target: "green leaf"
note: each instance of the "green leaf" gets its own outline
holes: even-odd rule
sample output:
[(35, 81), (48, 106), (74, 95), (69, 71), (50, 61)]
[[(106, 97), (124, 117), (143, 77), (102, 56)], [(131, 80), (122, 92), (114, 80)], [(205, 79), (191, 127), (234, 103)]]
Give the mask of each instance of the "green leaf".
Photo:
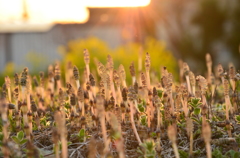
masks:
[(85, 131), (86, 130), (82, 129), (80, 130), (78, 135), (80, 136), (78, 137), (84, 137), (85, 135)]
[(145, 107), (144, 109), (143, 103), (139, 104), (138, 105), (138, 110), (141, 112), (145, 112)]
[(192, 108), (196, 108), (195, 104), (194, 104), (190, 102), (187, 104), (191, 105)]
[[(144, 154), (142, 150), (138, 147), (137, 150), (138, 153), (142, 155), (143, 155)], [(142, 157), (144, 156), (140, 156)]]
[(147, 125), (147, 116), (145, 115), (141, 115), (140, 118), (140, 123), (145, 126)]
[(67, 142), (67, 146), (71, 145), (73, 143), (69, 141)]
[(188, 104), (190, 105), (194, 108), (196, 108), (200, 106), (201, 105), (203, 104), (199, 101), (202, 99), (198, 98), (191, 98), (191, 100)]
[(20, 143), (19, 139), (15, 136), (13, 136), (11, 137), (14, 142), (18, 144)]
[(235, 137), (238, 144), (240, 144), (240, 135), (236, 135)]
[(239, 124), (240, 122), (240, 115), (236, 115), (235, 117), (238, 122)]
[(201, 150), (199, 149), (194, 151), (193, 150), (193, 154), (196, 156), (200, 154), (201, 154)]
[(59, 149), (62, 150), (62, 144), (60, 140), (58, 144), (59, 144)]
[(191, 101), (192, 102), (196, 105), (199, 104), (199, 103), (201, 99), (199, 98), (192, 98)]
[(238, 152), (237, 151), (234, 155), (234, 158), (239, 158), (240, 157), (240, 153)]
[(83, 129), (81, 129), (78, 134), (79, 141), (82, 142), (84, 141), (84, 138), (86, 134), (85, 135), (85, 130)]
[(234, 158), (235, 151), (231, 150), (230, 150), (225, 154), (226, 156), (229, 155), (232, 157), (230, 158)]
[(121, 137), (121, 133), (119, 132), (113, 132), (112, 136), (114, 140), (120, 139)]
[(158, 135), (154, 132), (152, 132), (151, 135), (151, 137), (154, 137)]
[(148, 141), (150, 142), (146, 142), (146, 146), (148, 151), (152, 151), (154, 148), (154, 142), (152, 141)]
[(26, 154), (28, 150), (26, 149), (22, 149)]
[(146, 104), (146, 102), (143, 98), (142, 103), (144, 107)]
[(66, 102), (65, 105), (66, 110), (67, 109), (71, 109), (71, 108), (70, 104)]
[(25, 132), (21, 131), (17, 133), (17, 138), (21, 141), (24, 137), (24, 133)]
[(188, 153), (182, 150), (179, 150), (179, 154), (180, 158), (188, 158)]
[(145, 152), (143, 152), (139, 150), (138, 151), (138, 152), (143, 154), (143, 157), (148, 158), (154, 158), (156, 154), (155, 148), (155, 144), (153, 140), (149, 139), (151, 140), (145, 140), (144, 143), (143, 143), (139, 146), (142, 146), (144, 151)]
[(235, 153), (235, 158), (239, 158), (240, 157), (240, 153), (238, 152)]
[(231, 158), (239, 158), (240, 154), (240, 153), (233, 150), (229, 150), (225, 155), (227, 157), (230, 155)]
[(200, 124), (200, 122), (197, 118), (193, 117), (191, 117), (192, 120), (199, 124)]
[(3, 139), (3, 134), (4, 133), (0, 132), (0, 141), (4, 140)]
[(149, 153), (147, 153), (146, 156), (146, 158), (155, 158), (155, 153), (153, 152)]
[(161, 90), (157, 90), (158, 94), (158, 95), (161, 99), (163, 95), (163, 91)]
[(47, 121), (46, 124), (46, 126), (50, 126), (51, 125), (51, 121)]
[(198, 130), (194, 132), (193, 138), (195, 139), (199, 137), (201, 133), (201, 129), (198, 129)]
[(220, 150), (218, 149), (214, 149), (214, 151), (212, 153), (212, 158), (222, 158), (223, 156)]
[(29, 140), (25, 139), (22, 139), (24, 140), (21, 140), (19, 144), (23, 145), (24, 144)]
[(199, 115), (201, 111), (201, 109), (199, 108), (194, 108), (194, 113), (195, 115)]

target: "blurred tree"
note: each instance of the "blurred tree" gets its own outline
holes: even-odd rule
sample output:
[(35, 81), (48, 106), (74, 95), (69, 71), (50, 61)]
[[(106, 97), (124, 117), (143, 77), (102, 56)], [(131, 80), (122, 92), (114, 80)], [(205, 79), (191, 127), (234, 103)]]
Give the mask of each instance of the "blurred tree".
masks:
[[(161, 67), (166, 66), (169, 72), (173, 73), (174, 77), (177, 76), (176, 65), (176, 60), (170, 51), (166, 49), (166, 46), (164, 42), (156, 40), (152, 38), (145, 38), (144, 44), (134, 43), (129, 43), (125, 45), (121, 45), (114, 49), (112, 49), (103, 41), (99, 39), (94, 37), (89, 38), (70, 41), (66, 47), (62, 47), (61, 50), (63, 57), (63, 65), (66, 65), (70, 61), (79, 68), (80, 76), (81, 76), (83, 72), (85, 67), (85, 63), (83, 61), (83, 49), (86, 48), (89, 50), (90, 56), (90, 66), (91, 72), (96, 75), (96, 66), (94, 62), (95, 58), (96, 58), (104, 64), (106, 64), (108, 53), (112, 56), (114, 63), (114, 68), (117, 69), (121, 63), (124, 65), (127, 76), (128, 83), (132, 80), (129, 71), (130, 62), (134, 62), (136, 70), (138, 70), (138, 64), (139, 50), (141, 47), (143, 52), (142, 57), (142, 71), (145, 71), (144, 65), (145, 55), (146, 52), (149, 52), (151, 57), (151, 71), (157, 74), (155, 77), (159, 79), (159, 74)], [(138, 71), (137, 72), (138, 75)]]
[(224, 23), (225, 23), (227, 19), (227, 15), (225, 10), (224, 9), (220, 7), (219, 2), (216, 0), (202, 0), (200, 3), (200, 10), (193, 16), (192, 20), (193, 24), (199, 25), (197, 26), (200, 27), (201, 31), (200, 38), (201, 36), (202, 42), (202, 50), (203, 52), (207, 52), (212, 50), (212, 48), (211, 46), (214, 41), (219, 40), (223, 37), (224, 33)]
[[(226, 35), (228, 36), (227, 41), (226, 43), (229, 48), (229, 49), (232, 53), (234, 58), (239, 60), (240, 52), (239, 53), (240, 45), (240, 4), (239, 0), (231, 2), (234, 4), (233, 7), (232, 11), (229, 15), (230, 24), (231, 28), (229, 33)], [(238, 61), (238, 66), (240, 69), (240, 64)]]
[[(224, 61), (221, 55), (227, 52), (227, 56), (232, 57), (231, 61), (227, 61), (223, 64), (227, 65), (227, 62), (233, 62), (238, 69), (240, 64), (236, 59), (239, 59), (240, 30), (240, 5), (239, 0), (200, 0), (196, 1), (188, 0), (152, 0), (147, 10), (151, 25), (146, 25), (148, 22), (144, 22), (145, 25), (142, 25), (142, 30), (151, 36), (159, 38), (156, 34), (158, 33), (153, 25), (160, 24), (161, 32), (165, 32), (160, 37), (165, 40), (166, 40), (167, 44), (176, 57), (182, 59), (190, 64), (191, 68), (196, 70), (200, 73), (206, 70), (205, 57), (205, 53), (210, 53), (212, 57), (214, 64), (217, 64), (216, 61)], [(151, 22), (152, 18), (154, 18), (155, 22)], [(151, 32), (146, 31), (151, 29)]]
[[(200, 51), (204, 54), (208, 53), (209, 52), (212, 56), (213, 61), (215, 58), (214, 56), (215, 54), (211, 52), (214, 52), (213, 45), (218, 41), (222, 41), (225, 33), (224, 26), (226, 22), (227, 18), (227, 13), (225, 9), (221, 7), (219, 1), (217, 0), (201, 0), (200, 3), (200, 8), (198, 12), (192, 17), (192, 23), (198, 26), (200, 29), (199, 39), (197, 39), (198, 43), (200, 40), (201, 44)], [(205, 54), (200, 56), (195, 56), (197, 57), (203, 59), (205, 58)]]

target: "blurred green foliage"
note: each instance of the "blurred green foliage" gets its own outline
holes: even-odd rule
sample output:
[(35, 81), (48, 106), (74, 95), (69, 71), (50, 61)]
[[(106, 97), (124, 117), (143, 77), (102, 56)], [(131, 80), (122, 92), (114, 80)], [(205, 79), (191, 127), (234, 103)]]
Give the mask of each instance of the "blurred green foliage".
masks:
[(3, 71), (0, 75), (0, 86), (2, 86), (2, 85), (5, 81), (4, 82), (4, 77), (8, 76), (11, 78), (13, 77), (15, 73), (19, 73), (17, 74), (20, 75), (24, 67), (28, 67), (29, 71), (31, 76), (38, 76), (40, 70), (46, 72), (46, 65), (51, 62), (49, 61), (51, 60), (47, 59), (49, 58), (44, 56), (39, 53), (34, 52), (30, 52), (25, 55), (26, 61), (25, 65), (16, 65), (16, 64), (12, 62), (8, 62), (5, 66)]
[[(140, 49), (142, 53), (142, 71), (145, 71), (144, 64), (146, 51), (150, 53), (151, 59), (151, 72), (157, 75), (158, 79), (160, 78), (160, 71), (162, 66), (166, 66), (169, 72), (172, 72), (177, 77), (177, 65), (176, 60), (170, 51), (166, 47), (165, 43), (151, 38), (146, 39), (143, 45), (135, 43), (129, 43), (125, 45), (119, 46), (115, 49), (111, 49), (107, 44), (107, 43), (95, 37), (88, 37), (90, 38), (70, 41), (67, 46), (63, 46), (59, 47), (59, 51), (63, 57), (62, 64), (62, 74), (63, 80), (65, 76), (64, 71), (65, 67), (69, 61), (70, 61), (79, 68), (80, 76), (83, 76), (85, 65), (83, 57), (83, 51), (86, 47), (90, 54), (90, 68), (92, 73), (96, 76), (97, 70), (95, 63), (95, 58), (100, 61), (104, 64), (106, 64), (108, 54), (112, 56), (114, 63), (114, 68), (117, 69), (121, 63), (125, 68), (126, 73), (127, 77), (127, 82), (130, 82), (131, 80), (129, 69), (131, 62), (134, 62), (136, 72), (138, 72), (138, 61)], [(28, 60), (31, 67), (28, 67), (32, 76), (38, 75), (38, 70), (46, 71), (46, 67), (39, 68), (39, 65), (46, 65), (46, 62), (50, 63), (49, 62), (47, 57), (43, 57), (37, 53), (30, 53), (26, 54), (26, 60)], [(4, 77), (6, 76), (13, 77), (16, 72), (20, 75), (21, 71), (17, 71), (14, 63), (8, 63), (5, 67), (3, 72), (0, 76), (0, 84), (2, 85), (4, 82)], [(83, 77), (80, 78), (83, 79)]]
[(49, 64), (50, 62), (50, 61), (49, 57), (42, 54), (43, 53), (33, 52), (28, 52), (25, 56), (25, 58), (28, 66), (29, 64), (30, 66), (30, 68), (29, 68), (32, 73), (33, 70), (36, 74), (37, 70), (44, 71), (44, 69), (38, 67), (41, 65), (45, 65), (44, 66)]
[(4, 79), (6, 76), (13, 77), (14, 76), (15, 66), (13, 62), (8, 62), (10, 63), (7, 63), (3, 71), (0, 75), (0, 85), (1, 87), (4, 82), (5, 82)]
[[(240, 46), (239, 48), (240, 40), (240, 0), (199, 0), (195, 1), (189, 0), (180, 1), (172, 0), (161, 0), (161, 4), (158, 0), (151, 0), (151, 4), (148, 6), (150, 10), (154, 10), (154, 12), (149, 12), (148, 18), (146, 24), (150, 23), (151, 29), (152, 30), (157, 30), (157, 25), (152, 25), (152, 18), (156, 22), (160, 23), (163, 27), (164, 32), (163, 36), (156, 36), (159, 34), (155, 31), (153, 37), (158, 37), (166, 39), (170, 49), (174, 54), (176, 56), (189, 64), (191, 71), (203, 74), (206, 70), (205, 56), (207, 52), (210, 54), (214, 65), (220, 63), (227, 68), (229, 62), (233, 63), (237, 70), (240, 68), (239, 56)], [(145, 31), (149, 36), (151, 34)], [(146, 30), (144, 27), (142, 30)], [(164, 38), (165, 34), (167, 38)], [(141, 25), (143, 27), (147, 26)], [(225, 59), (226, 56), (228, 60)]]
[(149, 52), (151, 59), (151, 71), (155, 72), (159, 77), (160, 71), (162, 66), (166, 66), (169, 72), (172, 72), (176, 77), (177, 71), (177, 65), (176, 60), (170, 51), (166, 47), (165, 43), (161, 41), (158, 41), (152, 38), (147, 38), (143, 45), (135, 43), (131, 43), (124, 45), (118, 47), (114, 49), (112, 49), (103, 41), (97, 38), (93, 37), (88, 37), (90, 38), (70, 41), (66, 47), (61, 47), (60, 50), (63, 56), (63, 65), (66, 65), (70, 61), (79, 68), (80, 74), (84, 75), (83, 74), (84, 69), (85, 65), (83, 57), (83, 51), (86, 47), (90, 54), (90, 68), (92, 73), (97, 73), (97, 68), (94, 62), (95, 58), (104, 64), (106, 64), (107, 60), (107, 56), (108, 54), (112, 56), (114, 63), (114, 67), (116, 70), (121, 63), (125, 68), (126, 73), (127, 77), (127, 81), (130, 82), (131, 78), (129, 70), (130, 63), (134, 61), (136, 72), (138, 72), (138, 63), (139, 53), (142, 48), (142, 71), (145, 71), (144, 64), (145, 56), (146, 52)]

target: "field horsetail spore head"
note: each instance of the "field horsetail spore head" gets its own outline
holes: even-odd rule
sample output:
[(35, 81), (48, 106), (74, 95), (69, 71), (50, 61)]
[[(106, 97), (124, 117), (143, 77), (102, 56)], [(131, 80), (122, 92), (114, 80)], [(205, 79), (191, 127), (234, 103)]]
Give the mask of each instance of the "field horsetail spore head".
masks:
[(78, 68), (75, 66), (73, 68), (73, 75), (75, 80), (79, 80), (80, 79), (79, 72)]
[[(209, 54), (206, 55), (207, 72), (202, 75), (195, 73), (190, 64), (181, 61), (179, 75), (169, 67), (165, 67), (162, 62), (156, 63), (156, 53), (146, 54), (144, 62), (146, 70), (142, 70), (142, 54), (136, 60), (130, 56), (128, 61), (113, 60), (117, 56), (113, 53), (103, 57), (95, 58), (95, 68), (90, 61), (90, 54), (86, 48), (82, 53), (78, 54), (80, 59), (76, 58), (77, 62), (72, 61), (54, 64), (56, 66), (49, 66), (47, 71), (42, 71), (38, 74), (34, 71), (29, 73), (27, 68), (20, 72), (10, 74), (1, 80), (0, 95), (0, 157), (40, 157), (40, 156), (61, 158), (74, 157), (117, 157), (121, 158), (130, 157), (194, 157), (234, 157), (240, 157), (239, 146), (240, 137), (238, 127), (240, 123), (239, 107), (240, 95), (240, 79), (239, 70), (232, 63), (227, 70), (220, 63), (217, 67), (216, 74), (212, 72), (213, 62)], [(95, 53), (95, 49), (90, 49)]]

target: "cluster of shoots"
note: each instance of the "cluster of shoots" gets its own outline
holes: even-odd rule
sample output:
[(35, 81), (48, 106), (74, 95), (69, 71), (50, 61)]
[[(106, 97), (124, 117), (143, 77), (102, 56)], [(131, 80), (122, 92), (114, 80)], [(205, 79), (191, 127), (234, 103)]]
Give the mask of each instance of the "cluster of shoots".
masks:
[[(211, 57), (208, 53), (206, 57), (207, 76), (194, 74), (187, 63), (180, 61), (180, 68), (179, 83), (175, 80), (173, 75), (166, 66), (161, 68), (160, 76), (151, 76), (151, 62), (150, 53), (145, 53), (145, 72), (141, 67), (143, 53), (140, 53), (138, 63), (131, 62), (127, 65), (114, 65), (114, 61), (109, 54), (106, 58), (106, 62), (95, 60), (96, 70), (90, 70), (90, 52), (84, 48), (81, 62), (86, 63), (83, 71), (78, 67), (70, 62), (65, 66), (66, 69), (61, 73), (61, 63), (49, 66), (46, 78), (43, 71), (37, 76), (31, 76), (27, 67), (19, 74), (13, 74), (14, 78), (6, 76), (0, 92), (1, 133), (3, 137), (1, 145), (1, 154), (5, 157), (15, 157), (15, 152), (10, 152), (12, 143), (19, 145), (19, 150), (22, 155), (26, 154), (29, 157), (35, 157), (41, 154), (37, 149), (42, 147), (39, 141), (39, 132), (48, 134), (50, 145), (48, 144), (49, 149), (56, 158), (79, 157), (115, 157), (124, 158), (131, 154), (144, 157), (164, 157), (165, 154), (179, 158), (181, 153), (185, 152), (190, 157), (204, 156), (211, 158), (213, 147), (216, 148), (220, 139), (234, 146), (239, 138), (233, 129), (233, 125), (240, 123), (239, 106), (239, 90), (240, 76), (232, 65), (226, 70), (219, 64), (214, 75)], [(132, 79), (127, 85), (126, 76), (128, 70)], [(184, 151), (177, 148), (183, 144), (187, 144)], [(218, 136), (213, 138), (214, 132), (218, 132)], [(65, 80), (62, 79), (65, 74)]]

